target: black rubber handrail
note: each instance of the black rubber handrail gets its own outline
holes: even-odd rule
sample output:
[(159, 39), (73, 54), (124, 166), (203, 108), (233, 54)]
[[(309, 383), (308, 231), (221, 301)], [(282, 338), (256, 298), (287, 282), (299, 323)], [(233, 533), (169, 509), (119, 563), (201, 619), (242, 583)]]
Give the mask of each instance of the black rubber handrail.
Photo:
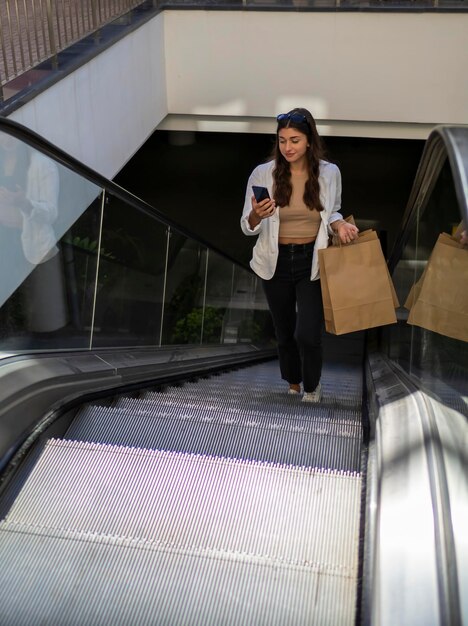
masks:
[(401, 228), (388, 261), (390, 272), (394, 270), (400, 258), (417, 220), (425, 210), (444, 163), (448, 159), (452, 173), (456, 195), (460, 212), (460, 217), (468, 227), (468, 126), (436, 126), (427, 139), (414, 181), (402, 222)]
[(157, 220), (177, 233), (190, 239), (223, 257), (232, 263), (250, 272), (252, 271), (248, 264), (244, 264), (194, 233), (183, 227), (159, 210), (81, 162), (33, 131), (22, 125), (7, 118), (0, 117), (0, 131), (15, 137), (86, 179), (116, 197), (123, 202)]

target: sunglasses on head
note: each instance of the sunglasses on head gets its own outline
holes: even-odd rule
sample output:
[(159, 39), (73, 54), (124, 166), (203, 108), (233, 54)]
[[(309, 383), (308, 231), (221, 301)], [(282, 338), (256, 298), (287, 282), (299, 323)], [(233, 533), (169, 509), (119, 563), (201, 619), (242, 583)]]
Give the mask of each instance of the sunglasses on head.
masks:
[(278, 115), (276, 119), (278, 123), (290, 121), (297, 124), (304, 123), (309, 126), (309, 123), (305, 115), (295, 112), (290, 113), (283, 113)]

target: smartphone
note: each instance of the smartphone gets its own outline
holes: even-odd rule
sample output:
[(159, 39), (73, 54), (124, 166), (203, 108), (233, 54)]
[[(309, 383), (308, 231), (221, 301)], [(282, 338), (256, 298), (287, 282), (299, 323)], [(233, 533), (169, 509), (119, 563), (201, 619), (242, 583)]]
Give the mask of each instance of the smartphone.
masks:
[(252, 189), (257, 203), (261, 202), (261, 201), (266, 199), (270, 199), (269, 193), (267, 188), (266, 187), (258, 186), (252, 186)]

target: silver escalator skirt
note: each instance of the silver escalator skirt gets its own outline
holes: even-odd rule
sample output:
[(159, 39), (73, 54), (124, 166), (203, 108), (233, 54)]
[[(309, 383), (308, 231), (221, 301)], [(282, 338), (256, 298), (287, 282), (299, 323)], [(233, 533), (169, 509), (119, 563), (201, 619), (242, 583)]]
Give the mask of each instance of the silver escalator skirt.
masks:
[[(320, 406), (305, 406), (298, 397), (286, 396), (275, 362), (239, 370), (194, 383), (117, 401), (118, 407), (85, 407), (62, 439), (49, 439), (0, 525), (0, 624), (8, 626), (44, 623), (49, 626), (88, 624), (246, 625), (353, 624), (356, 598), (361, 478), (355, 468), (346, 468), (333, 443), (334, 436), (350, 445), (340, 444), (346, 460), (352, 467), (360, 431), (357, 404), (360, 393), (360, 375), (325, 368), (323, 383), (326, 395)], [(305, 437), (307, 441), (318, 440), (336, 452), (328, 455), (312, 445), (309, 457), (298, 441)], [(303, 462), (316, 458), (330, 461), (329, 466)], [(171, 402), (184, 404), (179, 413), (170, 411)], [(117, 417), (112, 430), (111, 409)], [(249, 381), (256, 380), (250, 397)], [(184, 435), (166, 434), (181, 429)], [(260, 443), (266, 439), (274, 450)], [(230, 449), (225, 439), (234, 438)], [(140, 441), (133, 431), (140, 428)]]

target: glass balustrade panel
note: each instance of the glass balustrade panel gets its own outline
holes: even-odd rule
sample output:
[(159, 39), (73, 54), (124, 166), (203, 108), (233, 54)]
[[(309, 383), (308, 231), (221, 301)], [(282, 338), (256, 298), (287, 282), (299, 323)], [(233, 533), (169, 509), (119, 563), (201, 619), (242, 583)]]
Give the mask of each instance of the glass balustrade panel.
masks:
[(402, 307), (398, 326), (389, 328), (389, 354), (428, 389), (435, 394), (446, 404), (468, 415), (468, 289), (468, 247), (460, 242), (461, 233), (467, 229), (462, 225), (450, 167), (447, 160), (431, 193), (428, 203), (420, 214), (406, 246), (401, 260), (395, 269), (393, 277)]
[(167, 238), (167, 228), (152, 216), (138, 210), (107, 192), (104, 210), (96, 292), (96, 305), (92, 328), (92, 347), (147, 346), (159, 346), (160, 336), (165, 278)]
[[(207, 275), (206, 301), (203, 340), (204, 344), (217, 342), (226, 344), (249, 343), (262, 344), (265, 339), (265, 322), (269, 322), (269, 317), (263, 291), (258, 289), (260, 281), (252, 272), (233, 264), (215, 253), (210, 252)], [(271, 337), (271, 328), (269, 328), (269, 337)]]
[[(101, 203), (101, 188), (7, 133), (0, 131), (0, 352), (89, 348), (90, 332), (85, 322), (91, 318), (93, 302), (89, 297), (90, 285), (95, 283), (96, 266), (91, 257), (84, 261), (78, 257), (98, 238)], [(90, 224), (86, 237), (73, 241), (79, 235), (72, 230), (81, 219)]]
[(206, 280), (207, 260), (207, 248), (175, 232), (170, 233), (167, 260), (167, 275), (161, 341), (162, 345), (187, 344), (200, 344), (202, 340), (202, 330), (204, 310), (204, 297)]

